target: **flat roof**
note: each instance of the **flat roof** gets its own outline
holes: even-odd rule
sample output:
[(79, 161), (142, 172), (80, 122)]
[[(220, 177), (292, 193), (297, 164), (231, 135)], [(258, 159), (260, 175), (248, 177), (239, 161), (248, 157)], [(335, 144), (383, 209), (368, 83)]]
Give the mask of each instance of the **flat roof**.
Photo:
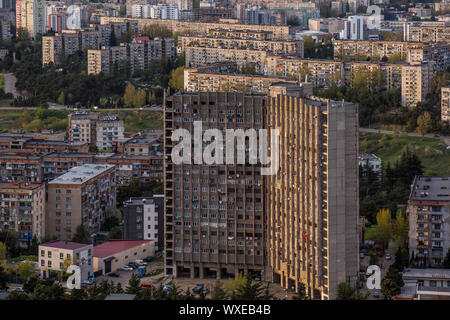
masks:
[(424, 201), (428, 200), (433, 201), (450, 201), (450, 176), (416, 176), (413, 183), (409, 200), (417, 200)]
[(50, 181), (48, 184), (77, 184), (75, 185), (81, 184), (112, 168), (114, 167), (114, 165), (108, 164), (101, 164), (97, 163), (95, 164), (85, 164), (81, 166), (74, 167), (64, 174)]
[(406, 269), (403, 273), (403, 277), (414, 278), (434, 278), (438, 279), (442, 278), (446, 278), (450, 279), (450, 269), (441, 269), (428, 268), (424, 269)]
[(23, 189), (30, 190), (38, 188), (42, 186), (44, 184), (42, 183), (36, 183), (16, 182), (7, 182), (5, 183), (0, 183), (0, 189)]
[(126, 250), (151, 242), (153, 240), (111, 240), (109, 241), (94, 247), (93, 256), (99, 258), (105, 258)]
[(71, 250), (73, 250), (81, 248), (88, 246), (90, 246), (90, 244), (85, 244), (67, 241), (58, 240), (54, 240), (46, 243), (40, 244), (40, 246), (50, 247), (55, 248)]

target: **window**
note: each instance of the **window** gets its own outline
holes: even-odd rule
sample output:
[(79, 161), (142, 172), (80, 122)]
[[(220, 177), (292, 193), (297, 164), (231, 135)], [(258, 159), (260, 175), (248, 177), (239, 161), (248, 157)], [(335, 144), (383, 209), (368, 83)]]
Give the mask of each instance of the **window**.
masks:
[(52, 263), (49, 259), (48, 263), (48, 267), (51, 268), (52, 267)]
[(45, 250), (41, 250), (41, 257), (45, 257)]
[(436, 287), (437, 285), (437, 281), (435, 280), (430, 280), (430, 287)]
[(59, 268), (62, 269), (63, 269), (63, 263), (60, 263), (60, 264)]
[(41, 260), (41, 266), (45, 266), (45, 260)]
[(61, 260), (64, 259), (64, 254), (62, 253), (60, 253), (60, 258)]
[(48, 251), (48, 258), (51, 258), (52, 256), (52, 252), (50, 251)]

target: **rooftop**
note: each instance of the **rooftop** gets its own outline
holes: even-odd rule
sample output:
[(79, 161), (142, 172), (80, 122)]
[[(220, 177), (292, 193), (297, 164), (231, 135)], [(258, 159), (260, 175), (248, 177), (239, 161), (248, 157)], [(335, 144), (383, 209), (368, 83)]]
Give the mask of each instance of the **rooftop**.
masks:
[(85, 244), (67, 241), (58, 240), (54, 240), (46, 243), (40, 244), (40, 246), (50, 247), (55, 248), (71, 250), (74, 250), (88, 246), (90, 246), (90, 244)]
[(358, 156), (358, 160), (361, 161), (368, 161), (366, 160), (373, 161), (381, 161), (381, 159), (377, 156), (376, 155), (371, 153), (372, 154), (359, 154)]
[(403, 277), (410, 278), (423, 278), (450, 279), (450, 269), (440, 269), (428, 268), (426, 269), (406, 269), (403, 273)]
[(413, 183), (409, 200), (417, 200), (446, 201), (450, 201), (450, 176), (416, 176)]
[(134, 247), (136, 247), (153, 241), (149, 240), (111, 240), (109, 241), (94, 247), (93, 256), (99, 258), (105, 258)]
[(84, 165), (71, 168), (68, 172), (50, 181), (49, 184), (81, 184), (112, 168), (114, 167), (114, 165), (106, 164), (84, 164)]
[(0, 190), (3, 189), (21, 189), (32, 190), (40, 187), (44, 184), (40, 183), (36, 183), (16, 182), (9, 182), (7, 183), (0, 183)]

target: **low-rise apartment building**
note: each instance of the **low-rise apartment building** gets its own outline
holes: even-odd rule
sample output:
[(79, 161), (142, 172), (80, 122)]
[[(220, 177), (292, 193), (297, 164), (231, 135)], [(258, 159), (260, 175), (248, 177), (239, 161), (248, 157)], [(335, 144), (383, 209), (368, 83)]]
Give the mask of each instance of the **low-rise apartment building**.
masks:
[(414, 255), (421, 267), (439, 267), (443, 262), (444, 258), (450, 247), (450, 177), (438, 177), (416, 176), (411, 187), (411, 192), (408, 203), (409, 227), (409, 245), (410, 255)]
[(404, 40), (409, 41), (421, 42), (425, 43), (430, 42), (450, 42), (450, 24), (445, 22), (434, 22), (430, 25), (429, 23), (428, 25), (423, 22), (416, 23), (406, 23), (404, 30)]
[(66, 240), (70, 240), (74, 236), (76, 228), (80, 225), (84, 225), (91, 233), (99, 231), (105, 218), (107, 209), (116, 205), (116, 179), (115, 166), (107, 164), (84, 164), (84, 165), (72, 168), (67, 172), (48, 183), (48, 193), (46, 234), (55, 236), (57, 239)]
[(16, 182), (12, 183), (0, 183), (0, 231), (15, 231), (22, 246), (26, 247), (30, 240), (35, 238), (39, 241), (43, 239), (45, 235), (46, 209), (46, 199), (45, 184), (41, 183), (25, 183)]
[(45, 243), (39, 245), (38, 254), (39, 266), (42, 278), (48, 278), (56, 275), (61, 272), (64, 272), (68, 266), (75, 265), (80, 267), (81, 277), (81, 282), (85, 281), (93, 276), (93, 244), (84, 244), (66, 241), (55, 240)]
[(2, 153), (0, 156), (0, 183), (7, 182), (39, 183), (43, 181), (43, 173), (41, 165), (41, 157), (37, 155), (23, 155), (11, 153)]

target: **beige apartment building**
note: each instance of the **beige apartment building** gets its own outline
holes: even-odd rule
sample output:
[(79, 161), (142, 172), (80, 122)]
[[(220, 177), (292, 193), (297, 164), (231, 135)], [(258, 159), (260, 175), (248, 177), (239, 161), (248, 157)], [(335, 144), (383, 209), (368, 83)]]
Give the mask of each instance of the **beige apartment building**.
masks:
[(44, 65), (48, 65), (49, 63), (58, 64), (59, 62), (60, 57), (63, 52), (63, 42), (61, 37), (59, 36), (43, 36), (42, 39), (42, 64)]
[(266, 60), (267, 52), (262, 50), (238, 49), (231, 49), (213, 48), (205, 47), (187, 46), (185, 49), (185, 56), (186, 66), (191, 67), (199, 67), (207, 64), (211, 64), (223, 62), (236, 62), (240, 67), (248, 63), (252, 64), (255, 68), (255, 71), (259, 73), (263, 73)]
[(408, 65), (405, 65), (402, 69), (401, 102), (402, 106), (406, 106), (410, 107), (415, 106), (418, 102), (425, 101), (426, 95), (432, 91), (432, 80), (434, 76), (434, 70), (435, 62), (420, 63), (422, 62), (415, 62)]
[(272, 39), (288, 40), (291, 30), (290, 26), (258, 25), (249, 25), (237, 23), (220, 23), (193, 22), (178, 20), (147, 19), (141, 18), (104, 17), (103, 17), (100, 17), (100, 24), (107, 24), (111, 22), (138, 22), (138, 26), (140, 31), (146, 26), (151, 25), (158, 25), (166, 27), (174, 33), (179, 32), (185, 32), (186, 30), (198, 34), (208, 34), (212, 30), (220, 29), (225, 30), (245, 30), (248, 32), (268, 32), (272, 33)]
[(96, 50), (88, 50), (87, 55), (88, 75), (96, 75), (101, 73), (108, 74), (110, 71), (110, 50), (105, 47), (100, 48), (102, 49)]
[(409, 41), (420, 42), (445, 42), (450, 43), (450, 25), (443, 25), (431, 26), (421, 25), (407, 24), (405, 27), (405, 40)]
[(441, 120), (447, 123), (450, 119), (450, 86), (446, 86), (441, 88)]
[(37, 33), (44, 34), (45, 32), (45, 0), (16, 0), (16, 33), (17, 35), (20, 29), (24, 29), (28, 31), (30, 37), (35, 38)]
[(0, 231), (6, 231), (11, 230), (16, 232), (21, 246), (26, 247), (31, 240), (35, 237), (39, 241), (43, 239), (45, 235), (46, 219), (46, 198), (45, 183), (9, 182), (11, 183), (0, 183)]
[(343, 83), (344, 79), (344, 62), (342, 61), (315, 59), (307, 59), (287, 58), (279, 56), (269, 56), (267, 59), (267, 74), (269, 75), (287, 77), (293, 79), (299, 79), (301, 76), (305, 81), (305, 76), (308, 75), (308, 82), (312, 83), (315, 88), (329, 88), (333, 82), (339, 83)]
[(241, 30), (235, 29), (229, 30), (231, 29), (208, 29), (208, 35), (212, 37), (222, 38), (243, 39), (250, 39), (262, 41), (264, 40), (269, 41), (273, 40), (272, 36), (273, 32), (261, 30), (257, 31), (258, 30), (251, 31), (243, 29)]
[(446, 176), (416, 176), (411, 187), (411, 193), (409, 198), (407, 210), (409, 218), (409, 247), (410, 255), (414, 254), (417, 259), (420, 266), (425, 268), (432, 267), (440, 267), (450, 247), (450, 225), (449, 221), (450, 217), (450, 177)]
[(204, 71), (197, 69), (184, 69), (184, 81), (185, 85), (184, 90), (190, 92), (216, 92), (221, 91), (255, 93), (263, 93), (267, 94), (271, 85), (275, 83), (287, 83), (296, 84), (298, 81), (287, 78), (273, 76), (255, 75), (229, 74), (217, 72)]
[(81, 277), (81, 282), (88, 280), (89, 278), (93, 276), (93, 244), (84, 244), (66, 241), (55, 240), (50, 242), (44, 243), (39, 245), (38, 254), (39, 266), (42, 278), (47, 278), (51, 276), (56, 276), (59, 272), (63, 271), (70, 265), (75, 265), (80, 267)]
[(426, 62), (431, 61), (435, 62), (435, 68), (438, 70), (445, 71), (450, 65), (450, 42), (448, 43), (440, 42), (442, 43), (435, 43), (415, 48), (413, 47), (409, 48), (407, 53), (407, 57), (406, 61), (409, 63), (418, 62)]
[(72, 168), (62, 175), (48, 182), (48, 196), (46, 222), (46, 234), (53, 236), (61, 240), (71, 240), (75, 234), (76, 229), (79, 225), (83, 225), (92, 233), (100, 230), (106, 215), (106, 210), (111, 207), (115, 207), (116, 203), (116, 181), (115, 166), (108, 164), (84, 164), (84, 165)]
[(260, 40), (236, 38), (225, 38), (213, 36), (199, 36), (188, 35), (184, 36), (179, 36), (178, 45), (184, 53), (186, 47), (204, 47), (211, 48), (234, 49), (245, 49), (265, 51), (278, 55), (288, 55), (297, 56), (302, 58), (304, 54), (303, 40)]
[(269, 99), (266, 129), (280, 129), (280, 169), (276, 175), (267, 176), (266, 186), (267, 230), (267, 242), (268, 264), (274, 272), (273, 281), (278, 282), (285, 288), (297, 288), (300, 282), (304, 283), (311, 298), (336, 299), (338, 284), (345, 281), (353, 285), (358, 282), (359, 262), (359, 211), (358, 170), (358, 113), (356, 104), (316, 98), (304, 98), (278, 95)]

